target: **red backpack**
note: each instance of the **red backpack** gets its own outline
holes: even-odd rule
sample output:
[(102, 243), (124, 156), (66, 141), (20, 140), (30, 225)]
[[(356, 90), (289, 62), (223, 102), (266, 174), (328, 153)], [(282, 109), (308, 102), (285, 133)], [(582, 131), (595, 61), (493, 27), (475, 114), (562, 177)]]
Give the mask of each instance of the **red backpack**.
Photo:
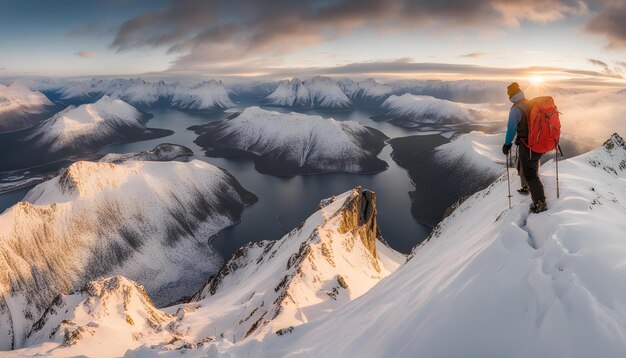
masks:
[(561, 126), (560, 122), (559, 113), (552, 97), (548, 96), (544, 96), (534, 98), (528, 102), (528, 139), (524, 144), (532, 151), (538, 153), (545, 153), (556, 148), (559, 142)]

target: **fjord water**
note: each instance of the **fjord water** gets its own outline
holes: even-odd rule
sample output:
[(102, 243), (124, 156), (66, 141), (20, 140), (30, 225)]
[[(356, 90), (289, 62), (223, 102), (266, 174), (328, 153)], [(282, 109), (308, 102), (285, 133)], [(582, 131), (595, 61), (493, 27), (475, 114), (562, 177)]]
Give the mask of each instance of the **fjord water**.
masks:
[[(187, 128), (194, 125), (200, 125), (226, 118), (233, 113), (192, 114), (166, 109), (149, 111), (155, 116), (147, 123), (150, 127), (174, 130), (174, 135), (158, 139), (114, 145), (104, 148), (100, 153), (121, 153), (148, 150), (160, 143), (172, 143), (186, 146), (194, 151), (193, 159), (203, 160), (226, 170), (234, 176), (245, 188), (258, 196), (259, 201), (244, 210), (240, 223), (223, 231), (211, 240), (212, 245), (226, 258), (241, 246), (251, 241), (272, 240), (278, 239), (312, 214), (321, 199), (342, 193), (359, 185), (377, 192), (379, 223), (384, 238), (393, 248), (408, 253), (412, 247), (426, 238), (432, 228), (416, 222), (411, 215), (411, 204), (408, 191), (415, 190), (405, 170), (397, 165), (390, 157), (391, 147), (387, 145), (378, 156), (389, 164), (388, 170), (374, 175), (364, 175), (337, 173), (284, 177), (261, 174), (256, 171), (252, 160), (241, 158), (214, 158), (206, 157), (202, 148), (193, 143), (198, 136)], [(377, 128), (390, 137), (402, 136), (416, 134), (385, 123), (376, 123), (369, 118), (370, 113), (358, 111), (350, 112), (323, 112), (318, 114), (340, 120), (356, 120), (363, 124)], [(270, 110), (288, 111), (275, 108), (264, 108)], [(312, 110), (308, 114), (316, 114)]]
[[(149, 112), (155, 116), (146, 124), (153, 128), (170, 129), (176, 133), (166, 137), (143, 141), (112, 145), (100, 150), (100, 154), (135, 152), (149, 150), (161, 143), (172, 143), (186, 146), (194, 151), (193, 159), (199, 159), (227, 170), (248, 190), (256, 194), (260, 201), (244, 210), (240, 223), (223, 231), (210, 240), (212, 244), (226, 259), (242, 245), (251, 241), (276, 240), (295, 227), (312, 213), (321, 199), (342, 193), (357, 186), (373, 190), (377, 193), (379, 223), (384, 239), (396, 250), (408, 252), (417, 244), (425, 239), (432, 229), (428, 226), (417, 223), (411, 214), (411, 201), (408, 193), (415, 189), (405, 170), (397, 165), (390, 156), (392, 146), (386, 145), (378, 157), (388, 163), (389, 167), (386, 171), (372, 175), (364, 175), (337, 173), (284, 177), (261, 174), (256, 171), (252, 160), (241, 158), (210, 158), (205, 156), (202, 148), (193, 143), (197, 135), (186, 128), (224, 119), (233, 113), (194, 114), (168, 109), (154, 109)], [(371, 113), (367, 111), (325, 112), (305, 111), (309, 114), (316, 114), (341, 120), (355, 120), (364, 125), (378, 129), (391, 138), (417, 134), (413, 131), (399, 128), (384, 122), (376, 122), (370, 119)], [(0, 195), (0, 212), (22, 199), (28, 190), (24, 189)], [(265, 108), (269, 110), (290, 112), (286, 109)]]

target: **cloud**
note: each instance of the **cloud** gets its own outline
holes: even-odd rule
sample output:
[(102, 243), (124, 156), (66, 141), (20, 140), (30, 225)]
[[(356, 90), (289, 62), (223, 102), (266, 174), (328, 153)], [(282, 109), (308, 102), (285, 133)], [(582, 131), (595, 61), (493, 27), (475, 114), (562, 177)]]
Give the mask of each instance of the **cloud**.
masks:
[(585, 28), (588, 32), (604, 36), (607, 40), (607, 47), (611, 49), (626, 49), (626, 2), (619, 0), (606, 0), (597, 2), (602, 3), (606, 3), (606, 5), (600, 8), (593, 17), (587, 24)]
[(617, 72), (610, 68), (610, 66), (605, 62), (597, 59), (593, 59), (591, 58), (587, 60), (589, 61), (588, 62), (594, 65), (602, 68), (603, 70), (602, 72), (605, 74), (614, 76), (618, 77), (622, 77)]
[(626, 135), (626, 121), (623, 120), (623, 113), (626, 112), (626, 92), (622, 93), (617, 93), (613, 91), (598, 91), (571, 95), (556, 95), (554, 96), (560, 112), (562, 112), (561, 118), (563, 134), (574, 137), (576, 143), (578, 143), (582, 146), (581, 150), (587, 150), (596, 147), (609, 137), (612, 133), (617, 132), (622, 136)]
[(359, 28), (411, 29), (432, 25), (462, 28), (470, 27), (479, 29), (489, 27), (518, 26), (521, 21), (548, 22), (586, 11), (586, 6), (578, 0), (530, 0), (522, 1), (500, 0), (442, 0), (438, 1), (420, 0), (279, 0), (268, 2), (254, 0), (224, 1), (189, 0), (175, 1), (171, 0), (166, 8), (148, 11), (125, 22), (119, 27), (111, 44), (112, 48), (118, 51), (125, 51), (140, 47), (165, 47), (169, 53), (181, 54), (171, 67), (175, 70), (194, 68), (216, 67), (293, 51), (301, 47), (330, 40)]
[(76, 55), (83, 58), (93, 58), (97, 57), (97, 53), (92, 51), (85, 51), (84, 50), (76, 52)]
[[(623, 87), (625, 82), (620, 75), (597, 71), (545, 66), (521, 67), (512, 68), (485, 66), (466, 64), (432, 63), (415, 62), (409, 58), (401, 58), (394, 60), (350, 63), (341, 66), (321, 67), (273, 67), (265, 61), (246, 62), (220, 66), (207, 67), (201, 72), (204, 76), (235, 81), (250, 77), (268, 80), (296, 77), (304, 78), (319, 75), (337, 77), (364, 78), (368, 77), (394, 79), (431, 79), (435, 78), (452, 80), (461, 78), (470, 79), (486, 79), (508, 81), (523, 81), (534, 76), (542, 76), (550, 85), (583, 88), (614, 87)], [(197, 69), (174, 68), (161, 73), (155, 73), (150, 75), (163, 76), (193, 77), (198, 75)]]
[(471, 52), (473, 53), (469, 53), (461, 55), (460, 57), (467, 58), (474, 58), (483, 57), (487, 55), (487, 53), (483, 52)]

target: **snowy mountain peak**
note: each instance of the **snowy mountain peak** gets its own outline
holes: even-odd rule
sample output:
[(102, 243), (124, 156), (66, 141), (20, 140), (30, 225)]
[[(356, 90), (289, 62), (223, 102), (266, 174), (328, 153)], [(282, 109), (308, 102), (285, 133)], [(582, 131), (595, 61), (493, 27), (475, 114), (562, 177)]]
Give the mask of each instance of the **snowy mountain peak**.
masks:
[[(322, 207), (308, 219), (278, 241), (266, 241), (251, 243), (238, 250), (222, 268), (192, 300), (203, 307), (199, 309), (208, 315), (210, 324), (217, 333), (236, 341), (252, 336), (275, 332), (313, 320), (361, 295), (381, 279), (395, 270), (404, 260), (404, 256), (394, 251), (378, 240), (380, 233), (376, 221), (376, 198), (373, 192), (357, 188), (332, 199), (323, 201)], [(180, 327), (190, 324), (183, 320)]]
[(270, 105), (288, 107), (304, 108), (343, 109), (350, 108), (352, 105), (350, 100), (342, 90), (336, 81), (327, 77), (316, 76), (310, 79), (303, 81), (297, 78), (287, 81), (280, 82), (277, 88), (266, 97), (266, 102)]
[(617, 148), (626, 149), (626, 142), (619, 134), (615, 133), (612, 136), (603, 143), (603, 146), (607, 151), (611, 152), (612, 150)]
[(45, 95), (40, 92), (31, 90), (22, 84), (14, 81), (11, 85), (7, 86), (0, 83), (0, 132), (17, 130), (26, 128), (32, 126), (37, 122), (33, 117), (40, 114), (44, 114), (53, 104)]
[[(76, 191), (80, 194), (86, 195), (93, 192), (102, 190), (106, 187), (117, 187), (126, 181), (129, 174), (138, 174), (137, 171), (127, 167), (116, 165), (112, 163), (80, 161), (72, 164), (61, 173), (58, 178), (57, 183), (59, 190), (65, 194), (69, 194)], [(29, 200), (28, 196), (25, 200)]]
[(116, 276), (89, 282), (81, 289), (68, 295), (58, 295), (33, 327), (26, 339), (26, 346), (49, 342), (60, 342), (60, 347), (67, 348), (75, 345), (88, 346), (95, 350), (92, 354), (105, 356), (117, 352), (123, 352), (127, 349), (139, 344), (139, 340), (148, 343), (152, 339), (160, 340), (173, 338), (163, 325), (172, 318), (155, 307), (142, 286), (121, 276)]

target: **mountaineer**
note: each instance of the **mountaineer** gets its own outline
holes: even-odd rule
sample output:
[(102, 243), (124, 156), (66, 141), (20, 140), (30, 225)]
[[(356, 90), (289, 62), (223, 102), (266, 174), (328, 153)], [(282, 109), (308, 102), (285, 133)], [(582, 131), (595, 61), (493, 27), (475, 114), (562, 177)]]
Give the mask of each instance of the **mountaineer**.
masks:
[(539, 177), (540, 160), (544, 153), (532, 151), (528, 144), (529, 130), (529, 114), (531, 111), (531, 105), (530, 101), (526, 99), (524, 93), (520, 88), (518, 82), (514, 82), (507, 87), (507, 92), (510, 100), (513, 104), (510, 110), (509, 115), (505, 139), (505, 143), (502, 148), (503, 153), (508, 156), (511, 149), (514, 138), (519, 152), (517, 164), (522, 186), (518, 191), (523, 194), (530, 192), (532, 198), (532, 202), (530, 206), (530, 212), (535, 213), (539, 213), (547, 210), (546, 200), (543, 185)]

